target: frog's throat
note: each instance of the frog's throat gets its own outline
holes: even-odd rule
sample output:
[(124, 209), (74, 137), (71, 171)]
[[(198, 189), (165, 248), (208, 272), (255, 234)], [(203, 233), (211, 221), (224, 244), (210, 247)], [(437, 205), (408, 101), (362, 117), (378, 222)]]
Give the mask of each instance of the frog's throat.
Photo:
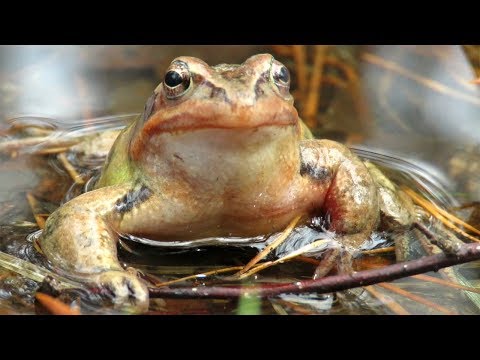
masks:
[[(230, 111), (214, 111), (204, 112), (198, 109), (180, 113), (174, 112), (169, 114), (164, 112), (159, 112), (155, 114), (144, 123), (143, 127), (137, 129), (137, 134), (133, 136), (130, 145), (130, 154), (133, 160), (140, 160), (146, 149), (151, 146), (151, 140), (155, 138), (160, 138), (168, 135), (177, 136), (188, 133), (196, 133), (203, 130), (219, 130), (224, 138), (235, 138), (237, 143), (239, 138), (236, 134), (245, 132), (259, 131), (263, 133), (270, 133), (282, 128), (285, 129), (289, 128), (294, 130), (287, 132), (292, 136), (299, 139), (301, 135), (301, 125), (295, 108), (283, 107), (275, 111), (260, 111), (254, 109)], [(244, 138), (244, 142), (249, 142), (249, 138)]]
[(221, 188), (236, 184), (240, 187), (247, 187), (246, 183), (252, 182), (259, 186), (263, 184), (268, 185), (278, 178), (290, 177), (299, 172), (300, 163), (299, 146), (300, 137), (295, 126), (283, 126), (274, 125), (257, 128), (244, 128), (233, 131), (229, 129), (204, 128), (193, 131), (183, 131), (163, 133), (158, 134), (141, 142), (134, 142), (131, 153), (132, 159), (150, 179), (158, 179), (160, 174), (162, 183), (168, 179), (173, 182), (179, 179), (198, 184), (197, 188), (207, 189), (213, 184)]

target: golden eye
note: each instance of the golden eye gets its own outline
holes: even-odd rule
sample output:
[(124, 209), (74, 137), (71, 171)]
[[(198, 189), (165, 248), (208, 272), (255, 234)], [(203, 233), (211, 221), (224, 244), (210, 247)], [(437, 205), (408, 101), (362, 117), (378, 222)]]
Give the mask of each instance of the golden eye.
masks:
[(191, 81), (191, 76), (187, 64), (181, 61), (175, 61), (170, 67), (168, 71), (166, 72), (163, 83), (165, 91), (167, 98), (173, 99), (178, 97), (182, 95), (189, 89)]

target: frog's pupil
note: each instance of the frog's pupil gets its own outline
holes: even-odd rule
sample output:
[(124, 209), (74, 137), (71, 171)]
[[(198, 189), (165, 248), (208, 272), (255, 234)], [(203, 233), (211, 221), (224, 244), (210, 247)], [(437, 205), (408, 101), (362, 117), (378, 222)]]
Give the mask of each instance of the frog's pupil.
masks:
[(179, 85), (181, 84), (183, 80), (181, 75), (177, 72), (175, 71), (168, 71), (165, 76), (165, 77), (164, 81), (166, 85), (170, 87), (174, 87)]
[(287, 69), (283, 65), (280, 70), (277, 76), (278, 76), (278, 79), (285, 83), (287, 83), (289, 80), (289, 74)]

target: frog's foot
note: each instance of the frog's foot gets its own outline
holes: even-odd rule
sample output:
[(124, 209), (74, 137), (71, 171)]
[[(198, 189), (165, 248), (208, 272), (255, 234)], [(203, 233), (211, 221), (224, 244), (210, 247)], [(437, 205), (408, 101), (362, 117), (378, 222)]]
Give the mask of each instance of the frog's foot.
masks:
[(149, 301), (149, 293), (146, 285), (135, 273), (126, 271), (106, 271), (95, 276), (92, 280), (102, 288), (105, 289), (111, 300), (115, 309), (131, 313), (142, 313), (148, 311)]
[(329, 249), (324, 252), (320, 263), (317, 267), (313, 275), (313, 279), (317, 279), (325, 276), (336, 266), (339, 273), (344, 274), (352, 273), (353, 271), (352, 265), (353, 253), (352, 249), (337, 242), (337, 241), (333, 241)]
[(341, 252), (340, 248), (337, 246), (332, 248), (325, 251), (322, 258), (320, 263), (317, 267), (313, 275), (313, 279), (321, 278), (327, 275), (333, 268), (337, 262), (340, 256)]

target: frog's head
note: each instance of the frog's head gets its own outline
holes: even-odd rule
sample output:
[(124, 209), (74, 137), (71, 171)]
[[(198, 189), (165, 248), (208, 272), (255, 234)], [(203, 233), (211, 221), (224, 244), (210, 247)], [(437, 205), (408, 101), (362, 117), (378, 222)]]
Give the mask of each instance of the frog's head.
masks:
[(297, 112), (293, 105), (293, 98), (289, 91), (290, 77), (288, 69), (269, 54), (260, 54), (249, 58), (241, 65), (222, 64), (211, 67), (202, 60), (191, 57), (179, 57), (174, 60), (166, 71), (163, 82), (155, 89), (154, 93), (147, 102), (143, 116), (135, 126), (130, 145), (130, 157), (136, 161), (148, 161), (157, 163), (158, 157), (172, 156), (183, 159), (201, 153), (208, 157), (221, 154), (225, 157), (229, 151), (237, 156), (240, 152), (245, 160), (247, 153), (266, 145), (272, 145), (275, 149), (279, 139), (286, 140), (297, 146), (300, 135), (300, 126)]

